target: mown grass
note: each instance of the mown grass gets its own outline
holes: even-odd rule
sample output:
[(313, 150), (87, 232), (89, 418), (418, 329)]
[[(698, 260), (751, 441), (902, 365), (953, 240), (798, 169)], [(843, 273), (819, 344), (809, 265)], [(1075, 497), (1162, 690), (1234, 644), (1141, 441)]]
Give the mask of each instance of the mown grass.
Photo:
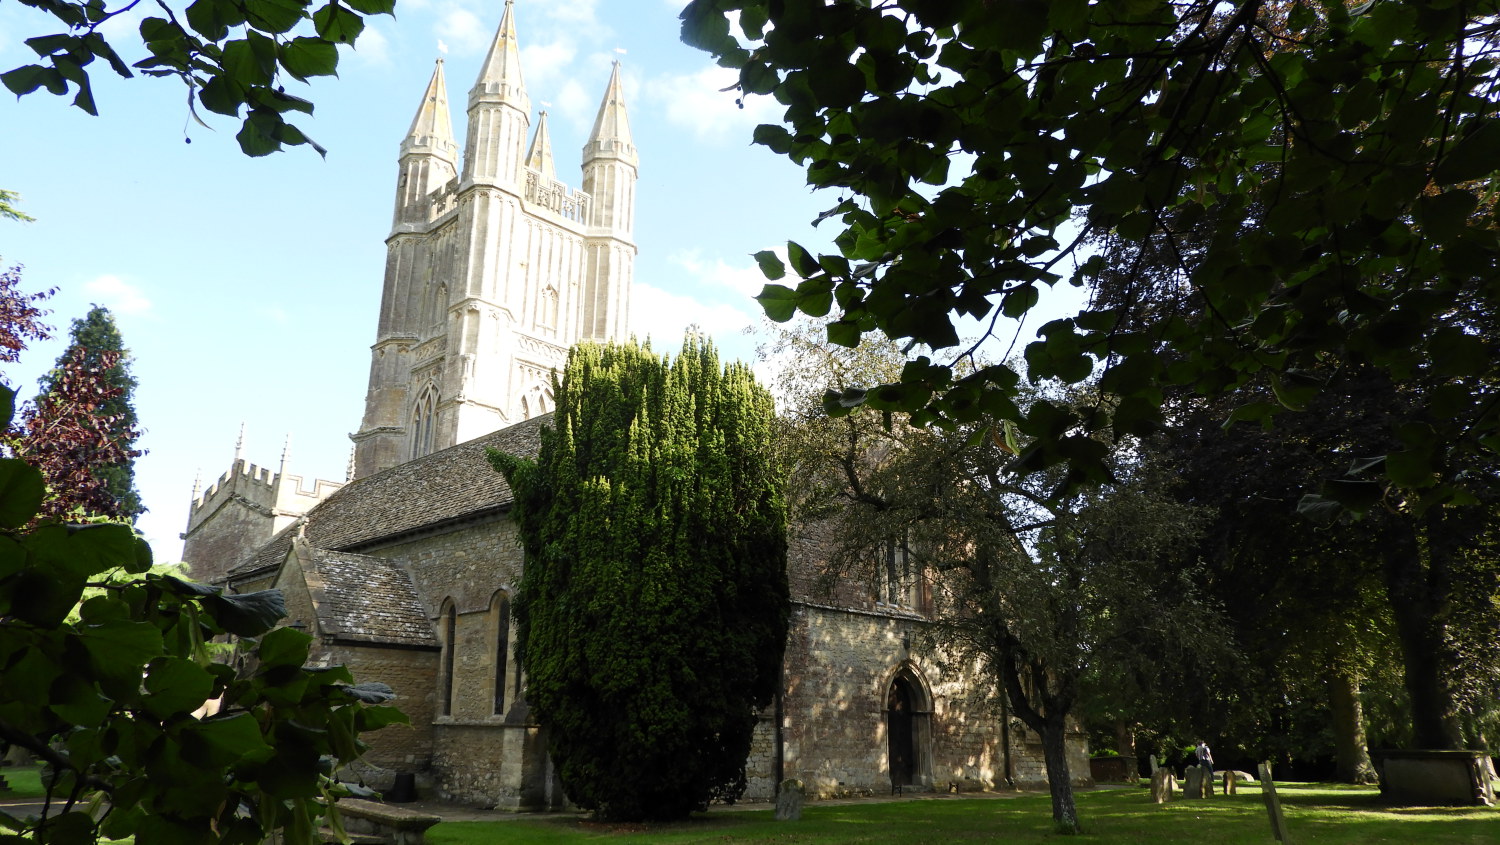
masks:
[(9, 789), (0, 790), (0, 799), (38, 798), (44, 795), (40, 777), (40, 766), (6, 766), (0, 768), (0, 775), (6, 779)]
[[(1095, 843), (1191, 843), (1195, 845), (1263, 845), (1274, 842), (1258, 786), (1237, 795), (1153, 805), (1146, 789), (1104, 790), (1079, 793), (1078, 804), (1085, 830), (1081, 838), (1065, 838), (1053, 832), (1047, 795), (1032, 794), (1011, 798), (919, 798), (903, 801), (829, 805), (809, 804), (800, 822), (775, 822), (771, 809), (710, 812), (683, 823), (650, 825), (599, 824), (577, 818), (441, 823), (427, 833), (431, 845), (503, 845), (507, 843), (553, 843), (610, 840), (686, 845), (690, 843), (903, 843), (935, 843), (981, 841), (1020, 843), (1083, 841)], [(1328, 784), (1284, 784), (1279, 786), (1291, 840), (1296, 844), (1363, 845), (1386, 843), (1393, 845), (1490, 845), (1500, 841), (1500, 811), (1486, 808), (1396, 808), (1383, 805), (1375, 790)]]

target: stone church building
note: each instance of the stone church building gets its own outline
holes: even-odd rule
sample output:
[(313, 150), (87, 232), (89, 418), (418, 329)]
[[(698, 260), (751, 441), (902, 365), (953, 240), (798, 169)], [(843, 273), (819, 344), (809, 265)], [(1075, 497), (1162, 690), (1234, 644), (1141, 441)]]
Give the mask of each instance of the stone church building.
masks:
[[(195, 577), (245, 591), (275, 587), (285, 591), (291, 624), (314, 635), (313, 661), (347, 664), (359, 679), (389, 683), (412, 722), (376, 733), (362, 773), (374, 786), (387, 786), (398, 772), (412, 772), (428, 792), (451, 800), (505, 808), (558, 808), (564, 800), (545, 753), (545, 736), (527, 711), (524, 677), (512, 651), (511, 603), (524, 562), (510, 511), (512, 492), (484, 458), (487, 446), (534, 457), (553, 402), (549, 379), (576, 341), (626, 339), (634, 256), (633, 225), (638, 161), (616, 63), (583, 153), (580, 189), (558, 181), (544, 111), (533, 120), (519, 57), (513, 0), (508, 0), (492, 46), (468, 98), (466, 139), (461, 149), (453, 133), (443, 64), (439, 61), (400, 150), (395, 208), (365, 408), (347, 481), (310, 480), (257, 466), (241, 458), (208, 490), (194, 492), (183, 554)], [(821, 559), (816, 529), (794, 528), (790, 554), (793, 612), (780, 694), (762, 716), (748, 770), (750, 800), (771, 798), (779, 780), (796, 777), (816, 796), (887, 794), (895, 787), (938, 790), (953, 782), (1036, 785), (1045, 781), (1039, 740), (974, 693), (973, 678), (946, 675), (916, 643), (932, 601), (917, 577), (893, 565), (878, 584), (844, 583), (831, 595), (817, 587)], [(1082, 741), (1071, 745), (1073, 772), (1086, 779), (1088, 768)]]

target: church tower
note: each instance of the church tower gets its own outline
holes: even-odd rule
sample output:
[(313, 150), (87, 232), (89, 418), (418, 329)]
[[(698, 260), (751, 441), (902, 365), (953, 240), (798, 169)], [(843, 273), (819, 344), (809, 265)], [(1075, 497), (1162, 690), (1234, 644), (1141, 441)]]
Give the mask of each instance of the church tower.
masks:
[(581, 340), (625, 340), (636, 247), (632, 238), (638, 161), (631, 137), (617, 62), (583, 154), (582, 191), (558, 181), (545, 111), (538, 115), (533, 134), (529, 99), (522, 74), (513, 0), (507, 0), (500, 25), (468, 98), (466, 139), (460, 159), (450, 120), (443, 65), (440, 59), (399, 154), (396, 202), (364, 418), (355, 435), (354, 477), (358, 478), (552, 410), (550, 374), (565, 363), (568, 347)]

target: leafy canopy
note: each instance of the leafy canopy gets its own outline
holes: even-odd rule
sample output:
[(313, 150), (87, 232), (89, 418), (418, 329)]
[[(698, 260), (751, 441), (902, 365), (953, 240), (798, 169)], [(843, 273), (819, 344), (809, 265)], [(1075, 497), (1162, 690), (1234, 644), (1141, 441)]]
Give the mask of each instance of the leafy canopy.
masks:
[[(1164, 384), (1213, 394), (1258, 380), (1273, 389), (1274, 402), (1248, 409), (1253, 418), (1302, 407), (1324, 387), (1317, 365), (1350, 359), (1400, 379), (1420, 369), (1441, 381), (1430, 420), (1403, 430), (1399, 448), (1370, 454), (1359, 470), (1414, 493), (1413, 507), (1472, 500), (1462, 479), (1442, 478), (1441, 465), (1454, 452), (1492, 454), (1500, 444), (1500, 415), (1493, 411), (1497, 358), (1464, 322), (1447, 319), (1450, 303), (1465, 299), (1492, 313), (1500, 293), (1492, 185), (1500, 138), (1496, 107), (1497, 3), (1400, 0), (1347, 5), (1341, 0), (1272, 2), (1019, 0), (998, 6), (985, 0), (695, 0), (682, 12), (682, 37), (739, 71), (741, 93), (769, 95), (785, 106), (784, 124), (757, 127), (755, 141), (806, 166), (809, 184), (840, 194), (819, 222), (835, 222), (837, 252), (823, 256), (789, 243), (790, 268), (769, 252), (757, 256), (770, 281), (758, 299), (772, 319), (826, 315), (829, 340), (851, 346), (871, 331), (945, 351), (946, 358), (915, 357), (896, 382), (826, 397), (831, 414), (857, 404), (910, 413), (915, 423), (959, 424), (989, 414), (1015, 421), (1034, 442), (1016, 461), (1022, 471), (1065, 463), (1070, 483), (1107, 477), (1103, 460), (1087, 446), (1091, 429), (1139, 435), (1159, 426)], [(1114, 258), (1083, 247), (1093, 231), (1137, 239), (1192, 224), (1214, 205), (1216, 222), (1198, 259), (1178, 261), (1180, 278), (1201, 304), (1201, 319), (1177, 315), (1143, 326), (1125, 325), (1113, 308), (1097, 307), (1045, 324), (1024, 355), (1030, 378), (1079, 382), (1094, 375), (1118, 405), (1045, 415), (1016, 406), (1017, 368), (996, 363), (959, 377), (959, 318), (995, 321), (1035, 313), (1051, 285), (1088, 285)], [(1243, 232), (1236, 222), (1253, 201), (1264, 206), (1261, 226)], [(1374, 503), (1367, 491), (1346, 486), (1344, 503), (1358, 509)]]
[(136, 7), (140, 0), (109, 6), (102, 0), (19, 0), (50, 15), (63, 26), (63, 31), (24, 39), (39, 60), (0, 74), (0, 82), (19, 97), (43, 89), (55, 95), (74, 94), (72, 104), (92, 115), (98, 114), (88, 68), (97, 58), (122, 77), (132, 77), (132, 68), (148, 76), (180, 78), (187, 86), (189, 112), (201, 124), (197, 107), (242, 120), (237, 140), (246, 155), (263, 156), (289, 145), (309, 144), (321, 154), (327, 152), (286, 119), (292, 113), (312, 114), (313, 102), (286, 92), (286, 82), (336, 74), (339, 44), (353, 44), (365, 25), (365, 15), (393, 14), (395, 0), (331, 0), (320, 6), (310, 0), (194, 0), (183, 8), (157, 3), (162, 16), (146, 17), (139, 26), (140, 41), (148, 55), (129, 64), (105, 37), (104, 24)]

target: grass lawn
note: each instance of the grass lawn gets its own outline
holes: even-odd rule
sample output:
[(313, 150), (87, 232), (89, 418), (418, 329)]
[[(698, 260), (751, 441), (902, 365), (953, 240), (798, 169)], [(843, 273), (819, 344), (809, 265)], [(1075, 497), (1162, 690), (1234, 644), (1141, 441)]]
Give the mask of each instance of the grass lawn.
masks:
[[(708, 813), (688, 822), (666, 825), (608, 825), (567, 818), (512, 821), (442, 823), (427, 832), (430, 845), (492, 845), (602, 840), (659, 843), (901, 843), (905, 845), (970, 841), (1137, 843), (1191, 843), (1195, 845), (1263, 845), (1274, 842), (1258, 786), (1237, 795), (1153, 805), (1147, 789), (1092, 791), (1077, 795), (1086, 835), (1077, 840), (1052, 833), (1048, 796), (1033, 793), (1016, 798), (928, 799), (846, 805), (808, 805), (800, 822), (775, 822), (771, 809)], [(1481, 808), (1395, 808), (1382, 805), (1375, 790), (1330, 784), (1283, 784), (1278, 787), (1293, 844), (1313, 843), (1419, 845), (1491, 845), (1500, 841), (1500, 810)]]
[(44, 795), (40, 779), (40, 766), (6, 766), (0, 768), (0, 775), (6, 779), (9, 789), (0, 791), (0, 799), (33, 798), (38, 798)]

